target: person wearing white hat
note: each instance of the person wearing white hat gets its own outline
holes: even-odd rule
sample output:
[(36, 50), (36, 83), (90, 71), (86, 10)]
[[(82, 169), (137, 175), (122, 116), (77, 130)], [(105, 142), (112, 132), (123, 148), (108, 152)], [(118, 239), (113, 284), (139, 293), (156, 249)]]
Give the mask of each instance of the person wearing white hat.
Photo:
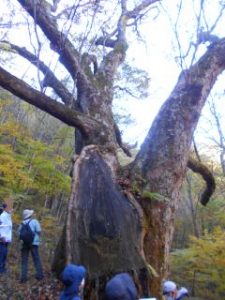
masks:
[(43, 275), (42, 266), (39, 254), (39, 248), (40, 240), (41, 228), (40, 224), (37, 219), (33, 218), (34, 212), (34, 210), (25, 209), (22, 214), (23, 220), (18, 230), (19, 235), (22, 242), (21, 253), (21, 275), (20, 282), (24, 284), (27, 280), (28, 263), (29, 253), (31, 253), (31, 254), (36, 272), (36, 276), (35, 276), (37, 280), (42, 280), (44, 276)]
[(182, 287), (179, 289), (177, 287), (176, 283), (172, 281), (165, 281), (163, 284), (163, 293), (165, 300), (180, 300), (187, 296), (188, 296), (188, 290), (186, 288)]
[(177, 287), (175, 283), (176, 282), (170, 281), (165, 281), (163, 284), (163, 293), (165, 300), (175, 300), (177, 295)]

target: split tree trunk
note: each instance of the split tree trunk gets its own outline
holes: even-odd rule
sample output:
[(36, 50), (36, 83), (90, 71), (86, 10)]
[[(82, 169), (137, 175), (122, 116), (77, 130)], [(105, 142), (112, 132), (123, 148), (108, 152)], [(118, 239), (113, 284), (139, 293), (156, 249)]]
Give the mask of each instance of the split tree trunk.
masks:
[(88, 271), (90, 282), (94, 282), (95, 288), (95, 293), (91, 292), (88, 296), (89, 300), (95, 298), (96, 292), (101, 296), (104, 289), (104, 285), (107, 279), (115, 273), (127, 271), (132, 273), (137, 278), (139, 275), (139, 271), (146, 268), (146, 263), (143, 251), (143, 213), (141, 208), (137, 202), (132, 201), (132, 197), (123, 191), (117, 182), (116, 174), (113, 173), (105, 158), (105, 153), (101, 153), (101, 148), (93, 145), (84, 147), (80, 155), (75, 162), (73, 172), (72, 187), (72, 191), (68, 206), (68, 211), (66, 224), (59, 244), (57, 250), (53, 267), (54, 271), (61, 271), (65, 264), (71, 262), (85, 265)]

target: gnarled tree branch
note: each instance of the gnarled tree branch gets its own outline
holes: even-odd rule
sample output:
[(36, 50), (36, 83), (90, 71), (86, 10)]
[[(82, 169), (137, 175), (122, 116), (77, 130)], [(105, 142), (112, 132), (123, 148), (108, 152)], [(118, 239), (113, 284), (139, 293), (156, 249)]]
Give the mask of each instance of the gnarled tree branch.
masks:
[(51, 48), (55, 51), (60, 55), (60, 61), (65, 67), (73, 78), (75, 79), (78, 72), (80, 76), (86, 83), (88, 79), (81, 67), (79, 62), (80, 56), (78, 52), (73, 45), (69, 40), (66, 35), (59, 31), (57, 25), (56, 21), (52, 15), (51, 17), (51, 13), (48, 3), (44, 0), (38, 0), (34, 2), (33, 0), (17, 0), (22, 6), (30, 15), (36, 23), (42, 30), (51, 43)]
[(44, 87), (48, 86), (54, 89), (54, 90), (66, 105), (68, 106), (72, 103), (75, 103), (75, 99), (73, 96), (66, 88), (56, 77), (53, 72), (49, 69), (49, 67), (39, 60), (37, 56), (28, 51), (25, 47), (20, 47), (6, 41), (2, 41), (3, 44), (9, 45), (11, 49), (15, 50), (19, 55), (26, 59), (30, 62), (35, 66), (39, 68), (45, 76), (43, 81), (43, 85)]
[(144, 0), (131, 11), (129, 11), (126, 13), (127, 17), (132, 18), (136, 18), (140, 13), (142, 11), (147, 8), (151, 5), (155, 3), (161, 1), (159, 0)]
[(215, 190), (216, 187), (215, 180), (212, 173), (211, 172), (205, 165), (198, 161), (190, 157), (188, 161), (187, 166), (194, 172), (200, 174), (206, 183), (206, 187), (202, 194), (201, 195), (200, 200), (201, 204), (205, 206), (208, 202), (210, 198)]
[(42, 93), (34, 89), (27, 84), (23, 81), (12, 75), (1, 67), (0, 68), (0, 85), (4, 88), (25, 101), (46, 112), (60, 120), (66, 124), (70, 126), (78, 128), (84, 136), (88, 137), (90, 134), (94, 134), (95, 130), (97, 132), (102, 125), (95, 120), (89, 117), (82, 113), (74, 111), (68, 108), (64, 104), (59, 103)]
[(96, 46), (102, 45), (103, 46), (111, 48), (115, 48), (114, 47), (116, 43), (116, 40), (105, 37), (101, 37), (97, 39), (95, 43)]
[(99, 69), (99, 73), (104, 72), (107, 78), (107, 82), (113, 82), (112, 79), (114, 76), (118, 66), (124, 61), (126, 52), (128, 48), (128, 45), (126, 39), (126, 29), (128, 20), (133, 17), (134, 14), (137, 15), (144, 9), (148, 7), (159, 0), (145, 0), (140, 4), (136, 6), (130, 13), (127, 9), (127, 5), (126, 0), (122, 0), (121, 3), (121, 15), (119, 19), (117, 25), (117, 29), (112, 34), (117, 36), (115, 40), (111, 38), (112, 36), (101, 37), (96, 41), (96, 45), (104, 45), (108, 47), (113, 48), (113, 50), (109, 52), (103, 60), (101, 65)]

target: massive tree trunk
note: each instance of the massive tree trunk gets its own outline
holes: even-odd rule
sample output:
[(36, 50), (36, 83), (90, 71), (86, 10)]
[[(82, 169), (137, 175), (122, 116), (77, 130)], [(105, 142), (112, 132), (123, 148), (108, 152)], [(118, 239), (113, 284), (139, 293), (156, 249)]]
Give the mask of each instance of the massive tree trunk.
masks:
[[(127, 48), (125, 35), (127, 22), (157, 0), (146, 0), (131, 11), (127, 10), (126, 1), (121, 1), (121, 13), (113, 39), (111, 35), (100, 38), (95, 43), (110, 48), (98, 67), (94, 55), (78, 53), (66, 35), (59, 31), (55, 20), (48, 11), (46, 1), (19, 0), (22, 7), (27, 11), (49, 40), (53, 49), (59, 53), (60, 60), (76, 84), (77, 97), (70, 93), (46, 66), (27, 50), (8, 43), (13, 50), (36, 65), (38, 60), (38, 66), (45, 75), (44, 84), (53, 88), (64, 104), (55, 101), (25, 83), (0, 67), (0, 85), (22, 99), (49, 113), (77, 130), (76, 137), (76, 154), (73, 167), (71, 196), (68, 203), (67, 218), (54, 258), (53, 269), (59, 273), (67, 262), (72, 262), (85, 265), (88, 270), (90, 286), (86, 298), (95, 299), (97, 293), (101, 299), (105, 281), (114, 273), (125, 271), (131, 272), (140, 288), (140, 296), (148, 296), (149, 293), (161, 300), (161, 282), (166, 277), (168, 268), (168, 257), (173, 234), (174, 217), (180, 199), (179, 194), (186, 170), (193, 133), (205, 102), (218, 76), (225, 69), (225, 40), (222, 39), (210, 47), (205, 55), (193, 66), (181, 74), (175, 87), (170, 96), (161, 109), (133, 163), (123, 169), (120, 165), (115, 150), (120, 146), (127, 153), (112, 115), (113, 84), (117, 68), (124, 60)], [(92, 293), (94, 285), (96, 294)]]
[[(53, 267), (55, 271), (61, 270), (65, 263), (72, 262), (83, 264), (87, 267), (89, 275), (89, 279), (94, 280), (95, 284), (99, 281), (103, 282), (113, 274), (124, 271), (129, 271), (137, 275), (139, 271), (145, 268), (146, 264), (144, 255), (142, 242), (143, 232), (143, 213), (138, 203), (134, 202), (128, 194), (124, 192), (118, 184), (116, 174), (112, 169), (107, 158), (108, 154), (105, 149), (95, 145), (92, 145), (84, 147), (74, 165), (71, 197), (69, 202), (67, 219), (63, 234), (56, 253)], [(102, 287), (99, 287), (98, 293), (102, 293)]]

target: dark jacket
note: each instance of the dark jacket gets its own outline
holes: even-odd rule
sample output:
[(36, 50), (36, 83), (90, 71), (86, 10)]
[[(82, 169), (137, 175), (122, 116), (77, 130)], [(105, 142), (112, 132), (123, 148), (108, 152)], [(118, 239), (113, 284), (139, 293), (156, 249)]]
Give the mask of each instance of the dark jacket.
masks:
[(133, 281), (130, 275), (126, 273), (120, 273), (112, 278), (106, 285), (105, 291), (105, 295), (107, 299), (108, 300), (136, 300), (137, 298), (137, 290)]
[(79, 287), (86, 274), (86, 270), (83, 266), (79, 266), (72, 264), (70, 264), (66, 266), (61, 275), (62, 281), (64, 283), (65, 287), (64, 291), (62, 292), (60, 296), (60, 300), (80, 300), (79, 291)]

